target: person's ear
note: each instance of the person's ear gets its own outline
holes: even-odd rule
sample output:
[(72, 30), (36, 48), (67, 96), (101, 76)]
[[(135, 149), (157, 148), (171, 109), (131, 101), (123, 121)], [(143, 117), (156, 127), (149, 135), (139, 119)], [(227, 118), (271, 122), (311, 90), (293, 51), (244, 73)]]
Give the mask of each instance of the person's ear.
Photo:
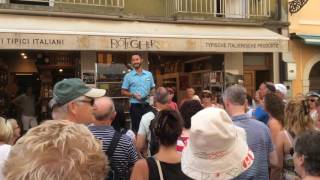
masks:
[(298, 163), (298, 164), (300, 167), (304, 167), (305, 156), (303, 155), (297, 155)]
[(115, 110), (111, 115), (111, 119), (114, 120), (117, 114), (117, 112)]
[(249, 107), (249, 104), (247, 99), (246, 98), (244, 105), (246, 108)]
[(70, 102), (72, 103), (68, 103), (67, 108), (68, 106), (68, 111), (73, 114), (76, 114), (78, 106), (77, 106), (76, 102)]

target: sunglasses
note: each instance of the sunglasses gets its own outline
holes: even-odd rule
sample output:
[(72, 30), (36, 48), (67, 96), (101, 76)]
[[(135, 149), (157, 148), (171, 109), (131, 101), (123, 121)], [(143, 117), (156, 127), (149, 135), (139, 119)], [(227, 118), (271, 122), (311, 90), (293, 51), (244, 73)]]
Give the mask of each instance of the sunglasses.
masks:
[(312, 102), (316, 102), (318, 100), (312, 99), (308, 99), (308, 101)]
[(289, 151), (290, 155), (293, 156), (294, 152), (294, 150), (292, 146)]
[(76, 102), (80, 102), (87, 103), (92, 106), (94, 105), (94, 99), (89, 99), (91, 100), (87, 99), (89, 100), (80, 100)]

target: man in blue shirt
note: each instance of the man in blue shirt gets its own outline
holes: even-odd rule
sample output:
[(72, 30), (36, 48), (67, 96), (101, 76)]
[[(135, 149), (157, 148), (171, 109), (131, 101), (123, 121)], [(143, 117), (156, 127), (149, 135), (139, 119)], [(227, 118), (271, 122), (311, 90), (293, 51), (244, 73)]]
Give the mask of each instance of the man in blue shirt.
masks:
[(238, 85), (234, 85), (227, 88), (223, 95), (223, 99), (225, 106), (226, 110), (231, 117), (235, 125), (245, 129), (247, 137), (247, 142), (250, 148), (253, 152), (255, 157), (253, 165), (246, 171), (234, 179), (238, 180), (249, 179), (269, 180), (269, 174), (268, 169), (269, 165), (273, 166), (277, 166), (278, 160), (277, 155), (272, 143), (271, 138), (270, 132), (267, 126), (261, 122), (250, 118), (245, 112), (246, 106), (247, 106), (246, 91), (244, 87)]
[[(275, 93), (276, 91), (274, 84), (270, 82), (263, 82), (259, 87), (259, 97), (261, 102), (263, 102), (263, 100), (266, 94), (271, 93)], [(255, 118), (256, 119), (266, 124), (267, 126), (269, 118), (268, 114), (264, 109), (261, 104), (257, 106), (256, 110), (255, 110), (253, 115)]]
[(136, 132), (138, 131), (140, 122), (142, 115), (148, 112), (151, 108), (149, 104), (149, 99), (150, 93), (153, 94), (154, 89), (155, 85), (153, 77), (151, 72), (143, 70), (142, 66), (143, 60), (141, 54), (133, 54), (131, 59), (131, 63), (134, 69), (130, 72), (126, 74), (123, 81), (121, 93), (125, 96), (130, 97), (130, 113), (132, 126), (132, 130)]

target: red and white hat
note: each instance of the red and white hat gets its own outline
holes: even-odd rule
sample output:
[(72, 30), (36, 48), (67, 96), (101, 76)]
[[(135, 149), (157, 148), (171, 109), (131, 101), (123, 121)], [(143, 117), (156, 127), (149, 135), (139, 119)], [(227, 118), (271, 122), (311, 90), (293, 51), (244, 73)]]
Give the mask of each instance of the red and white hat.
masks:
[(189, 143), (182, 153), (181, 166), (182, 164), (182, 171), (188, 176), (194, 179), (200, 180), (204, 179), (208, 180), (215, 179), (219, 179), (223, 180), (227, 179), (231, 179), (239, 175), (250, 167), (253, 163), (254, 157), (253, 153), (249, 148), (246, 141), (246, 135), (245, 130), (234, 125), (227, 113), (223, 109), (217, 108), (206, 108), (194, 115), (191, 119), (191, 126)]

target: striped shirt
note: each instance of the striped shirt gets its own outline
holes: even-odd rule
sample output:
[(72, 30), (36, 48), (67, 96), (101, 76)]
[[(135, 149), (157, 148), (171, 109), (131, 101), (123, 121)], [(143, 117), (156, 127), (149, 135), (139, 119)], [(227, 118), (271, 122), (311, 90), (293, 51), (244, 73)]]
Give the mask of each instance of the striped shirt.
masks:
[(269, 180), (269, 173), (268, 169), (269, 163), (269, 155), (273, 150), (273, 144), (272, 144), (270, 131), (266, 125), (259, 121), (251, 118), (248, 115), (245, 114), (241, 115), (232, 117), (234, 124), (246, 130), (247, 137), (247, 141), (249, 148), (253, 151), (254, 155), (254, 161), (252, 166), (246, 171), (233, 179), (245, 180), (243, 179), (262, 180)]
[[(126, 178), (129, 177), (128, 171), (129, 173), (129, 169), (133, 167), (135, 163), (138, 159), (138, 155), (134, 145), (131, 139), (126, 135), (122, 135), (115, 149), (113, 156), (111, 157), (113, 165), (117, 170), (119, 173), (120, 179), (128, 179)], [(93, 125), (88, 127), (89, 129), (97, 139), (101, 140), (103, 145), (103, 150), (105, 153), (108, 149), (111, 143), (113, 136), (115, 132), (114, 128), (111, 126), (97, 126)]]

